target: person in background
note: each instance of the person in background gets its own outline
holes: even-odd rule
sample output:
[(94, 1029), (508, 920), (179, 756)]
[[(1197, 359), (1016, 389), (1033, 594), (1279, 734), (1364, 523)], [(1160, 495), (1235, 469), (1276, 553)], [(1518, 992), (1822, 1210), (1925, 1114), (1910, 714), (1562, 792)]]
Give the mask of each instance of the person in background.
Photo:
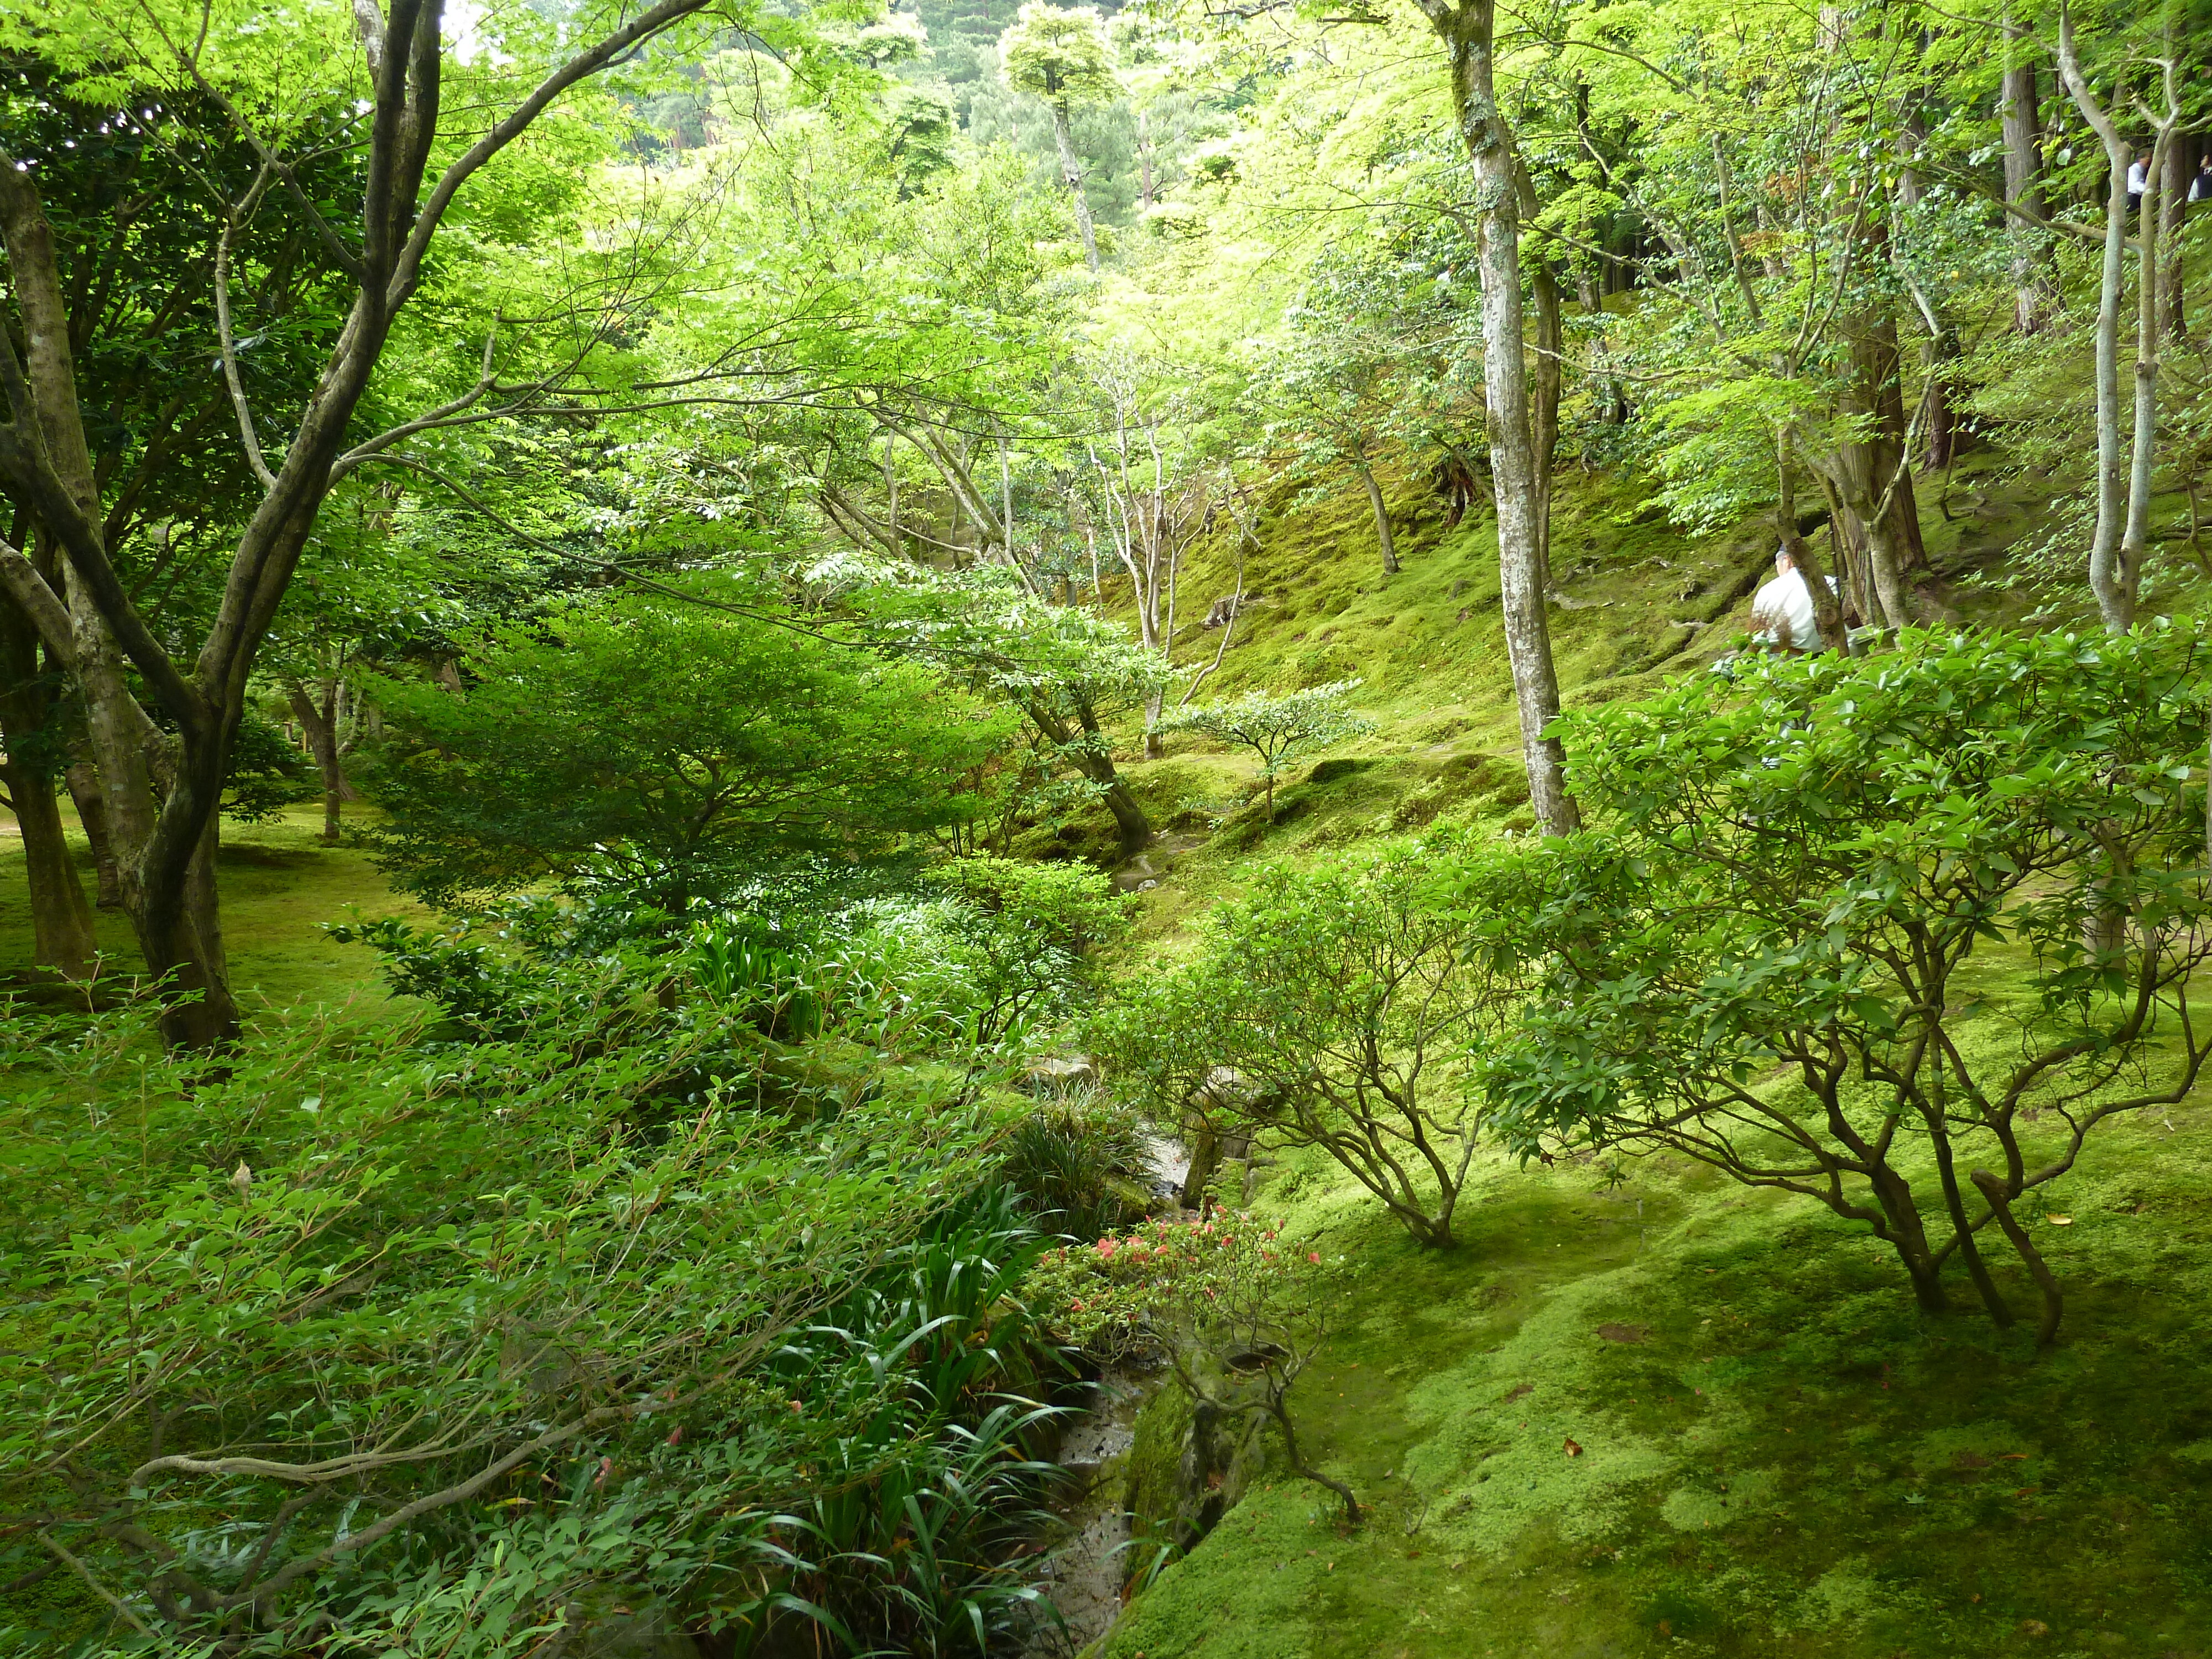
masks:
[(1774, 578), (1759, 587), (1753, 601), (1752, 626), (1754, 636), (1767, 648), (1794, 654), (1819, 650), (1823, 646), (1810, 587), (1786, 548), (1777, 550)]
[(2152, 158), (2148, 152), (2139, 155), (2127, 172), (2128, 205), (2130, 213), (2139, 213), (2144, 194), (2147, 191), (2148, 169)]
[(2201, 161), (2199, 169), (2192, 180), (2188, 198), (2191, 204), (2212, 200), (2212, 152), (2208, 152)]

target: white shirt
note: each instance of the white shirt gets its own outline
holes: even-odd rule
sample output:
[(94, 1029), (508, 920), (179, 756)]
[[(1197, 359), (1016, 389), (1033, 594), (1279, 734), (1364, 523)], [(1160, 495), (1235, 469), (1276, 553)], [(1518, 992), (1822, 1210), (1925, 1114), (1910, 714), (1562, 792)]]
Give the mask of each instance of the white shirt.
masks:
[(2139, 161), (2130, 164), (2127, 176), (2127, 191), (2131, 196), (2140, 196), (2147, 191), (2147, 176), (2144, 164)]
[(1753, 611), (1754, 624), (1765, 624), (1759, 636), (1771, 643), (1784, 644), (1800, 651), (1818, 650), (1822, 645), (1813, 596), (1802, 573), (1794, 567), (1763, 585), (1753, 597)]

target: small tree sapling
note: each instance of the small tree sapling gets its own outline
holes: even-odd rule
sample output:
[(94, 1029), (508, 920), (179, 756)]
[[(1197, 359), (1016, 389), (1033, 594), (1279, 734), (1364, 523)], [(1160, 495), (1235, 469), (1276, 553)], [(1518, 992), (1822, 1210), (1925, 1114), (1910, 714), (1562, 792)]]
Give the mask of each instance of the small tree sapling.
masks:
[(1440, 835), (1307, 872), (1274, 866), (1258, 873), (1249, 896), (1216, 911), (1198, 957), (1183, 967), (1133, 982), (1093, 1020), (1087, 1042), (1123, 1088), (1160, 1119), (1194, 1116), (1208, 1129), (1324, 1148), (1426, 1247), (1449, 1248), (1454, 1212), (1473, 1155), (1480, 1107), (1463, 1077), (1468, 1054), (1510, 1026), (1527, 987), (1521, 957), (1503, 940), (1498, 917), (1515, 908), (1522, 861), (1513, 853)]
[(1328, 747), (1373, 730), (1371, 722), (1345, 707), (1346, 697), (1362, 683), (1356, 678), (1279, 695), (1256, 690), (1229, 701), (1180, 711), (1164, 726), (1165, 730), (1191, 730), (1219, 741), (1248, 748), (1259, 756), (1265, 787), (1267, 822), (1275, 822), (1274, 790), (1276, 777), (1286, 766), (1316, 750)]

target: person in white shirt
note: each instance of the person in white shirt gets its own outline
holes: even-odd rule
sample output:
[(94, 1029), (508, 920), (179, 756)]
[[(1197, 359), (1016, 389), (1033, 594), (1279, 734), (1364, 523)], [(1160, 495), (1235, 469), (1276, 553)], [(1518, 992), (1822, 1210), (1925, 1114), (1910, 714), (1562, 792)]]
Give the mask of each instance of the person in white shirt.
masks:
[(1795, 653), (1817, 651), (1823, 647), (1814, 603), (1808, 582), (1786, 549), (1778, 550), (1775, 558), (1776, 576), (1759, 588), (1753, 601), (1752, 623), (1754, 635), (1769, 648)]
[(2128, 205), (2130, 212), (2138, 212), (2148, 187), (2148, 170), (2151, 157), (2145, 154), (2138, 156), (2130, 167), (2127, 175)]
[(2188, 200), (2193, 203), (2212, 200), (2212, 154), (2208, 154), (2201, 161), (2199, 170), (2192, 182)]

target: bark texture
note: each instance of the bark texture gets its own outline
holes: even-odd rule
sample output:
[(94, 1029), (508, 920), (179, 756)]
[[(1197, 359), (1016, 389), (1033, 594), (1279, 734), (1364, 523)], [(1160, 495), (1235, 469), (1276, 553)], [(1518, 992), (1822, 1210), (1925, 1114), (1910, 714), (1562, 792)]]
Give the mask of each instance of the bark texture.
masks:
[(1579, 827), (1579, 814), (1565, 785), (1563, 748), (1547, 731), (1559, 711), (1559, 693), (1549, 635), (1544, 589), (1545, 507), (1527, 364), (1520, 246), (1523, 181), (1510, 134), (1494, 94), (1494, 0), (1423, 0), (1423, 9), (1448, 50), (1455, 118), (1472, 161), (1477, 196), (1487, 428), (1499, 535), (1503, 613), (1534, 813), (1544, 832), (1562, 835)]

